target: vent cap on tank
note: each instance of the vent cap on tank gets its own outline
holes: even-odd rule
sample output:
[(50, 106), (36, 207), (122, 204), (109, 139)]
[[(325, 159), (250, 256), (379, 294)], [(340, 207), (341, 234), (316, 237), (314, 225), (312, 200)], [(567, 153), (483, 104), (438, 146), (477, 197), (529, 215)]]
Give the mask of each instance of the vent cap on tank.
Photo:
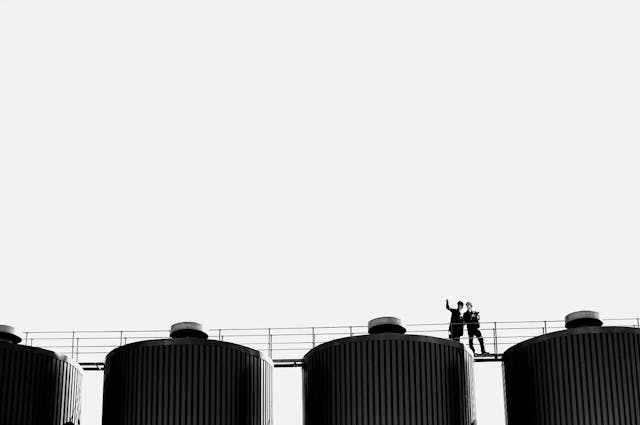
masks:
[(16, 344), (21, 343), (22, 339), (16, 331), (14, 327), (7, 325), (0, 325), (0, 344), (1, 342)]
[(602, 326), (603, 322), (599, 319), (599, 312), (594, 311), (583, 310), (585, 311), (579, 311), (568, 314), (565, 318), (565, 327), (568, 329), (590, 326)]
[(170, 336), (173, 338), (184, 338), (189, 337), (193, 338), (208, 339), (208, 334), (206, 333), (202, 324), (195, 322), (178, 322), (171, 326)]
[(368, 323), (368, 328), (369, 334), (392, 333), (404, 334), (406, 332), (406, 328), (402, 324), (401, 320), (399, 318), (386, 316), (388, 317), (381, 317), (372, 319)]

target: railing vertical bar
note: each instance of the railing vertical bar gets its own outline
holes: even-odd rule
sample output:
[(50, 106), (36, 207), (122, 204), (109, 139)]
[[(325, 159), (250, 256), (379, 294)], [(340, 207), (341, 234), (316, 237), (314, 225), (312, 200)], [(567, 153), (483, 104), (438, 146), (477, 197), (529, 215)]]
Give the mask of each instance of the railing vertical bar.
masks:
[(312, 348), (315, 348), (316, 344), (316, 340), (315, 329), (314, 327), (311, 328), (312, 334)]
[(497, 331), (497, 322), (494, 322), (493, 334), (494, 344), (494, 352), (496, 356), (499, 354), (498, 351)]

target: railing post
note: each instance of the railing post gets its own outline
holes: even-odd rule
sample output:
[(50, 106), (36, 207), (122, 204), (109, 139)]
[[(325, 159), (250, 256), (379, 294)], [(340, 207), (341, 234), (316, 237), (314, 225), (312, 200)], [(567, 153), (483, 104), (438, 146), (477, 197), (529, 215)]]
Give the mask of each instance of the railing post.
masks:
[(636, 318), (636, 324), (639, 329), (640, 327), (640, 318)]
[(544, 321), (543, 335), (544, 334), (548, 333), (547, 332), (547, 321)]
[(222, 334), (221, 329), (218, 329), (218, 340), (222, 340)]
[(353, 327), (351, 326), (349, 326), (350, 332), (350, 336), (353, 337)]
[(76, 340), (76, 357), (75, 359), (78, 363), (79, 359), (79, 337), (77, 337)]
[(494, 322), (493, 334), (494, 340), (494, 353), (497, 357), (498, 353), (499, 355), (498, 350), (497, 331), (497, 322)]
[(315, 348), (316, 344), (315, 332), (315, 328), (313, 327), (311, 328), (312, 332), (312, 348)]
[(120, 331), (120, 340), (119, 345), (122, 346), (123, 344), (123, 331)]
[(74, 351), (75, 335), (75, 331), (72, 331), (71, 344), (71, 357), (74, 358)]
[(268, 349), (269, 357), (272, 357), (272, 339), (271, 328), (268, 328)]

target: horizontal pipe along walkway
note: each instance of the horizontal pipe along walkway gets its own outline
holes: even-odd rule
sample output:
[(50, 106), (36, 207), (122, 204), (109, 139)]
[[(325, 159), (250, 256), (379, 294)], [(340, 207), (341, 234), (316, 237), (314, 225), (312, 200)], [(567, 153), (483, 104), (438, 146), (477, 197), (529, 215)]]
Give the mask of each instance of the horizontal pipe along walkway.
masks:
[[(315, 327), (208, 329), (209, 339), (225, 341), (243, 345), (265, 352), (273, 359), (275, 367), (301, 367), (302, 357), (311, 349), (323, 343), (336, 339), (368, 334), (367, 326), (319, 326)], [(106, 354), (118, 347), (129, 343), (146, 340), (168, 338), (169, 330), (108, 330), (104, 331), (86, 330), (73, 330), (69, 331), (34, 331), (24, 332), (23, 344), (48, 349), (69, 356), (79, 363), (86, 370), (103, 370)], [(475, 362), (501, 361), (503, 352), (508, 348), (522, 341), (544, 334), (564, 329), (564, 320), (538, 321), (482, 322), (481, 327), (486, 348), (490, 355), (475, 356)], [(447, 338), (449, 322), (445, 323), (417, 324), (405, 325), (408, 334), (422, 335)], [(605, 326), (623, 326), (640, 328), (640, 317), (630, 319), (603, 319)], [(466, 331), (460, 342), (468, 345)], [(478, 346), (477, 340), (473, 343)]]

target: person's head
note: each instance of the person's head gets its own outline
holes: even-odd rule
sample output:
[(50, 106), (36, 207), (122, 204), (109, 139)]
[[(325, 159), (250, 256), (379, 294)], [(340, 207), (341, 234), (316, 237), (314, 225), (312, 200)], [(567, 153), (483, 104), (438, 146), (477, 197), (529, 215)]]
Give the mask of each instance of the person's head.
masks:
[(472, 311), (473, 307), (472, 303), (471, 302), (467, 302), (466, 305), (468, 311)]
[(462, 311), (460, 310), (462, 310), (464, 305), (462, 301), (458, 301), (457, 306), (458, 310)]

